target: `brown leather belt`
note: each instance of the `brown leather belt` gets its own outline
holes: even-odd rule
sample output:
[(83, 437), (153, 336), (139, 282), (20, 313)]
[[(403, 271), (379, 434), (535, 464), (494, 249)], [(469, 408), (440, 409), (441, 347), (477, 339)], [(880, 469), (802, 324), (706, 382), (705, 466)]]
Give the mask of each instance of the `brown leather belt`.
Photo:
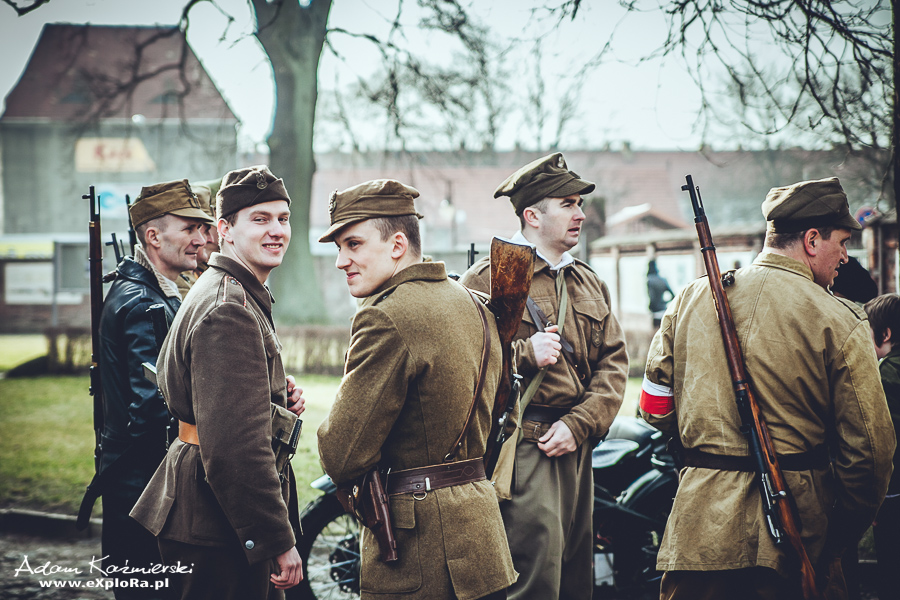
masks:
[[(694, 448), (684, 448), (683, 465), (690, 467), (730, 471), (752, 472), (756, 471), (752, 456), (718, 455), (701, 451)], [(827, 468), (830, 462), (830, 458), (827, 445), (821, 444), (809, 451), (794, 454), (778, 455), (778, 461), (780, 468), (784, 471), (822, 470)]]
[(538, 405), (531, 403), (525, 409), (522, 418), (523, 421), (528, 420), (543, 423), (554, 423), (567, 414), (568, 414), (570, 409), (567, 407), (562, 407), (543, 405)]
[(199, 446), (199, 440), (196, 425), (184, 422), (179, 420), (179, 425), (178, 436), (181, 441), (185, 443)]
[(413, 492), (424, 492), (472, 482), (480, 481), (485, 479), (484, 463), (482, 457), (463, 461), (431, 466), (410, 469), (389, 473), (387, 477), (387, 494), (391, 496)]

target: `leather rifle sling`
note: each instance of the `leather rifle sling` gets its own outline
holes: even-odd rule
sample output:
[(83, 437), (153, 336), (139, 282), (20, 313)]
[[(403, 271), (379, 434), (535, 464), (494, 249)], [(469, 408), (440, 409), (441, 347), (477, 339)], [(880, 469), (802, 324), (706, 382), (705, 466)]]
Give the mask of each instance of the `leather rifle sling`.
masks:
[(491, 340), (486, 317), (479, 302), (468, 288), (465, 288), (469, 294), (473, 302), (481, 320), (483, 332), (483, 348), (479, 374), (470, 409), (463, 428), (451, 450), (444, 456), (444, 462), (451, 462), (461, 447), (465, 436), (473, 418), (478, 399), (483, 389), (486, 372), (490, 358)]

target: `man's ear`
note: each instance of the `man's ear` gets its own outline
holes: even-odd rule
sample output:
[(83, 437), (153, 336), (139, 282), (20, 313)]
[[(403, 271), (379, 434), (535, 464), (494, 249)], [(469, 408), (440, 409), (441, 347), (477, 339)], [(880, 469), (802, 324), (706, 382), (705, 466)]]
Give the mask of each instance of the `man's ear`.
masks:
[(404, 233), (399, 231), (394, 233), (393, 240), (393, 245), (391, 251), (392, 258), (399, 259), (406, 255), (409, 245), (408, 239)]
[(225, 218), (219, 218), (216, 225), (219, 236), (224, 242), (234, 242), (230, 233), (230, 226)]
[(886, 343), (890, 343), (893, 345), (894, 341), (892, 339), (892, 333), (890, 327), (885, 327), (883, 335), (882, 344)]
[(160, 229), (156, 227), (151, 226), (146, 229), (144, 235), (145, 245), (157, 249), (161, 248), (162, 244), (159, 238)]
[(529, 226), (536, 228), (539, 226), (540, 216), (539, 211), (533, 207), (528, 207), (524, 209), (522, 214), (525, 221)]
[(804, 232), (803, 239), (803, 244), (806, 254), (810, 256), (817, 256), (819, 249), (819, 245), (822, 239), (822, 237), (818, 229), (813, 228)]

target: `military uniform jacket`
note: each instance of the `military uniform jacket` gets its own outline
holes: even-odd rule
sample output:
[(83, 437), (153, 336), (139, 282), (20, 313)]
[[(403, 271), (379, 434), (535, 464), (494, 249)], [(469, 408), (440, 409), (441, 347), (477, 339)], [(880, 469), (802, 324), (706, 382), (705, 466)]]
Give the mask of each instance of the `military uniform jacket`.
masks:
[[(610, 309), (610, 295), (607, 287), (588, 265), (577, 260), (563, 269), (568, 292), (568, 305), (563, 335), (574, 347), (574, 368), (561, 354), (556, 364), (550, 365), (531, 403), (569, 408), (569, 413), (560, 419), (571, 431), (579, 446), (590, 438), (599, 438), (608, 430), (621, 405), (627, 377), (628, 361), (624, 333)], [(559, 323), (558, 306), (555, 280), (556, 274), (544, 259), (537, 259), (529, 295), (553, 323)], [(526, 309), (514, 341), (518, 373), (523, 376), (522, 390), (526, 389), (530, 381), (539, 371), (530, 338), (539, 330)], [(490, 259), (486, 256), (470, 268), (460, 281), (465, 285), (486, 293), (490, 293)]]
[[(477, 311), (487, 309), (475, 304), (465, 288), (448, 279), (443, 263), (420, 262), (401, 270), (362, 303), (354, 319), (344, 375), (333, 408), (318, 430), (319, 452), (324, 469), (334, 481), (344, 483), (361, 475), (376, 464), (394, 471), (441, 464), (462, 430), (472, 402), (482, 355), (484, 329)], [(380, 563), (378, 545), (366, 529), (363, 535), (361, 577), (362, 596), (417, 598), (478, 598), (508, 586), (516, 580), (496, 497), (490, 482), (482, 481), (433, 490), (417, 501), (412, 494), (391, 496), (391, 513), (398, 544), (399, 562)], [(489, 364), (474, 418), (455, 461), (483, 457), (490, 426), (490, 413), (499, 379), (501, 350), (493, 318), (487, 314), (492, 343)]]
[(192, 287), (165, 341), (158, 363), (158, 382), (171, 411), (179, 420), (197, 425), (199, 447), (176, 440), (130, 515), (156, 536), (192, 544), (223, 547), (239, 544), (251, 564), (278, 556), (296, 543), (288, 514), (288, 503), (296, 503), (287, 480), (281, 482), (276, 472), (271, 439), (271, 403), (286, 405), (286, 380), (271, 314), (272, 300), (268, 290), (247, 269), (235, 261), (216, 252), (210, 262), (210, 267)]
[[(818, 560), (857, 542), (874, 518), (886, 491), (895, 444), (894, 435), (879, 377), (870, 330), (864, 312), (836, 298), (815, 283), (809, 267), (786, 256), (761, 253), (751, 266), (737, 271), (734, 284), (726, 289), (748, 373), (778, 455), (801, 453), (827, 443), (831, 448), (833, 469), (783, 472), (799, 512), (802, 538), (815, 567)], [(739, 430), (740, 422), (708, 280), (702, 277), (683, 290), (671, 303), (649, 350), (643, 393), (672, 394), (674, 409), (662, 415), (662, 407), (649, 411), (642, 395), (642, 412), (649, 423), (680, 439), (684, 446), (715, 454), (748, 455), (747, 442)], [(797, 572), (780, 549), (776, 549), (765, 524), (759, 492), (752, 473), (689, 467), (682, 469), (678, 491), (659, 552), (658, 570), (723, 570), (762, 566), (776, 569), (784, 575)]]
[(141, 443), (141, 448), (132, 459), (154, 461), (146, 470), (151, 471), (162, 458), (165, 451), (168, 414), (165, 403), (155, 386), (143, 376), (142, 362), (156, 363), (158, 351), (151, 319), (146, 310), (153, 304), (163, 304), (167, 319), (171, 322), (182, 301), (174, 290), (164, 291), (150, 262), (138, 247), (137, 260), (127, 257), (117, 266), (115, 279), (104, 302), (100, 325), (100, 366), (104, 397), (104, 423), (101, 441), (101, 471), (105, 471), (134, 444)]

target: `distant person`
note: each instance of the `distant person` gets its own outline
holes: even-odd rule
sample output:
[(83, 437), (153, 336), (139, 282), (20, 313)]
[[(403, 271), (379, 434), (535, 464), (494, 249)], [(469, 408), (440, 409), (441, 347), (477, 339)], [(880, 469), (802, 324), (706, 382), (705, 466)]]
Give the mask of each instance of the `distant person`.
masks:
[[(880, 360), (879, 369), (895, 434), (900, 436), (900, 294), (886, 294), (867, 301), (865, 308), (871, 328), (877, 356)], [(874, 528), (874, 537), (877, 562), (877, 588), (880, 599), (894, 598), (900, 591), (900, 543), (900, 474), (895, 470), (900, 463), (900, 452), (895, 451), (893, 458), (895, 469), (890, 481), (886, 497), (878, 512)]]
[[(211, 222), (201, 226), (201, 231), (206, 241), (205, 245), (198, 250), (197, 257), (197, 267), (181, 273), (176, 281), (180, 293), (183, 298), (202, 273), (209, 268), (209, 260), (213, 252), (219, 252), (218, 235), (214, 224), (215, 218), (215, 208), (212, 204), (212, 190), (209, 182), (191, 185), (200, 204), (200, 209), (209, 215)], [(218, 190), (219, 186), (217, 181), (212, 187)]]
[(878, 295), (878, 286), (867, 270), (863, 267), (855, 257), (848, 257), (848, 261), (839, 267), (837, 275), (830, 289), (835, 296), (845, 298), (859, 304), (864, 304)]
[[(158, 351), (152, 322), (147, 310), (152, 304), (162, 304), (168, 321), (173, 320), (182, 300), (175, 283), (181, 271), (196, 268), (198, 251), (206, 242), (200, 230), (212, 220), (202, 211), (187, 179), (144, 187), (139, 197), (129, 210), (139, 242), (132, 257), (124, 258), (116, 268), (114, 281), (105, 299), (100, 322), (100, 366), (104, 397), (104, 418), (100, 456), (101, 490), (103, 501), (102, 549), (106, 566), (148, 568), (161, 562), (156, 540), (128, 515), (166, 453), (169, 414), (156, 386), (144, 378), (141, 363), (156, 364)], [(162, 593), (136, 588), (115, 587), (116, 599), (163, 597)]]
[[(648, 265), (647, 282), (648, 295), (650, 300), (649, 305), (653, 320), (653, 328), (658, 329), (668, 304), (674, 295), (666, 279), (659, 275), (655, 260), (650, 260)], [(664, 298), (667, 293), (669, 295), (668, 299)]]

